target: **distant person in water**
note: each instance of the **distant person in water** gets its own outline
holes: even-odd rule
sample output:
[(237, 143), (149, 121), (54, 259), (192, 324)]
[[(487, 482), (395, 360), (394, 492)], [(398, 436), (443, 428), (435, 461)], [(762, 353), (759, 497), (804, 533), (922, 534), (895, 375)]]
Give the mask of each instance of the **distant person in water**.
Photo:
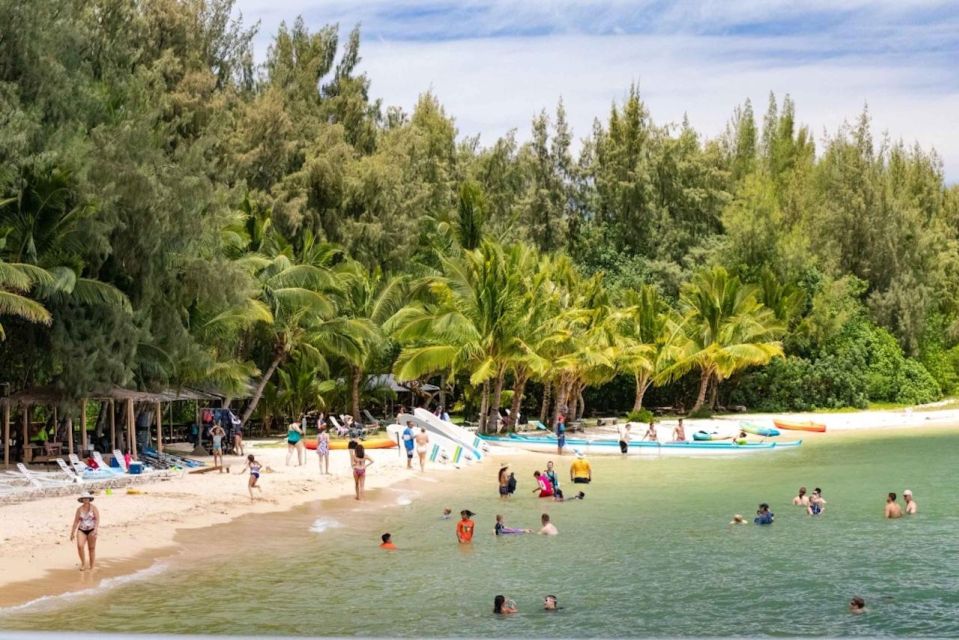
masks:
[(494, 599), (494, 605), (493, 610), (494, 614), (502, 615), (513, 614), (518, 612), (515, 602), (502, 595), (497, 595)]
[(504, 520), (502, 515), (497, 514), (494, 530), (495, 535), (499, 536), (504, 535), (532, 533), (531, 529), (514, 528), (505, 526)]
[(446, 520), (450, 519), (452, 513), (451, 508), (448, 507), (444, 508), (443, 513), (441, 517), (441, 519)]
[(554, 524), (550, 520), (550, 515), (545, 513), (541, 515), (541, 521), (542, 527), (538, 533), (542, 535), (552, 536), (554, 535), (558, 535), (558, 531)]
[(583, 452), (577, 451), (576, 456), (570, 467), (570, 478), (573, 483), (587, 484), (591, 482), (591, 465), (585, 458)]
[(380, 548), (388, 550), (396, 550), (397, 548), (393, 542), (390, 533), (384, 533), (381, 537), (381, 543), (379, 546)]
[(735, 514), (732, 520), (729, 524), (739, 525), (742, 524), (748, 524), (747, 522), (741, 514)]
[(546, 595), (544, 599), (544, 611), (555, 611), (562, 608), (558, 606), (558, 601), (556, 595)]
[(859, 596), (854, 596), (851, 600), (849, 604), (849, 609), (850, 613), (856, 614), (860, 614), (865, 613), (865, 602), (863, 598)]
[(917, 513), (918, 506), (913, 497), (912, 491), (908, 489), (903, 492), (903, 495), (906, 505), (904, 510), (906, 515), (913, 515)]
[(676, 426), (673, 431), (673, 440), (675, 441), (682, 442), (686, 440), (686, 437), (684, 427), (683, 418), (679, 418)]
[(652, 419), (651, 419), (649, 423), (648, 427), (643, 439), (653, 442), (658, 442), (658, 434), (656, 428)]
[(631, 435), (631, 423), (626, 421), (619, 429), (619, 446), (622, 454), (626, 454), (628, 450), (628, 446)]
[(509, 478), (510, 474), (508, 473), (509, 467), (508, 463), (501, 463), (501, 466), (498, 475), (499, 494), (501, 498), (506, 498), (510, 496), (509, 485)]
[(539, 492), (539, 498), (552, 497), (554, 496), (552, 485), (544, 474), (537, 470), (533, 474), (538, 486), (532, 490), (532, 493)]
[(809, 503), (809, 498), (807, 495), (807, 488), (803, 486), (798, 489), (798, 495), (793, 499), (792, 504), (798, 506), (803, 506), (808, 507)]
[(456, 530), (456, 536), (459, 543), (463, 544), (467, 544), (471, 543), (475, 529), (475, 522), (471, 519), (474, 513), (469, 510), (463, 510), (461, 513), (461, 520), (457, 523)]
[(761, 503), (753, 522), (758, 525), (771, 525), (774, 520), (774, 515), (770, 510), (768, 503)]
[(901, 518), (903, 514), (900, 507), (896, 501), (897, 497), (894, 492), (890, 492), (887, 497), (884, 514), (885, 519), (894, 519)]

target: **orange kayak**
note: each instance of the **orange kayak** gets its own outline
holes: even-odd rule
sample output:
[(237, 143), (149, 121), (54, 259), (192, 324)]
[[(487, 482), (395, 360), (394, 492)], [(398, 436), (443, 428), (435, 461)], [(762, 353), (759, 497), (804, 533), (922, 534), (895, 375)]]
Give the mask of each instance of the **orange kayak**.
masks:
[(823, 424), (810, 421), (800, 422), (794, 422), (778, 420), (773, 420), (776, 427), (785, 430), (797, 430), (815, 432), (825, 432), (827, 427)]
[[(370, 439), (360, 442), (365, 449), (381, 449), (394, 448), (398, 445), (395, 441), (387, 438), (377, 438), (375, 439)], [(343, 450), (348, 448), (348, 440), (337, 439), (339, 440), (331, 440), (329, 447), (332, 450)], [(316, 441), (314, 437), (305, 442), (306, 449), (316, 450)]]

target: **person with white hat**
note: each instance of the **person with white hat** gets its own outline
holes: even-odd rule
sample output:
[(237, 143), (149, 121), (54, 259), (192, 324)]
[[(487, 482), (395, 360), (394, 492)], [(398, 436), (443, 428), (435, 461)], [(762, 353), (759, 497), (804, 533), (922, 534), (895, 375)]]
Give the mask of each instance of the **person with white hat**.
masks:
[[(97, 536), (100, 522), (100, 515), (98, 510), (93, 504), (94, 497), (92, 493), (86, 492), (77, 499), (82, 505), (77, 508), (73, 524), (71, 528), (70, 541), (76, 539), (78, 554), (81, 561), (80, 571), (92, 570), (94, 567)], [(87, 552), (88, 562), (85, 556), (85, 547)]]
[(917, 513), (918, 506), (913, 497), (911, 490), (907, 489), (903, 493), (903, 497), (906, 503), (905, 508), (905, 515), (913, 515)]
[(584, 455), (581, 451), (577, 450), (573, 461), (570, 468), (570, 474), (571, 482), (575, 483), (586, 484), (590, 483), (592, 478), (591, 473), (591, 464), (585, 459)]

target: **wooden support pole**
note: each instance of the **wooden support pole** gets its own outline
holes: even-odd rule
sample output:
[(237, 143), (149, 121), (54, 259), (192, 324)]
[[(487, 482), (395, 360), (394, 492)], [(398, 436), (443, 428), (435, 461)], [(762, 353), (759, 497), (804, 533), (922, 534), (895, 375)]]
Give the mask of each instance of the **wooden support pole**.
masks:
[(87, 400), (83, 399), (81, 403), (81, 418), (80, 422), (81, 428), (81, 445), (83, 453), (89, 450), (88, 442), (87, 421)]
[(127, 399), (127, 418), (128, 440), (128, 448), (133, 459), (137, 459), (135, 428), (134, 404), (132, 399)]
[(157, 433), (157, 449), (161, 454), (163, 450), (163, 441), (162, 418), (162, 407), (160, 402), (156, 402), (155, 409)]
[(9, 457), (10, 439), (10, 411), (9, 400), (3, 400), (3, 428), (4, 450), (4, 466), (9, 468), (10, 461)]
[(30, 408), (30, 404), (21, 404), (22, 416), (22, 424), (23, 446), (25, 447), (29, 444), (28, 434), (29, 414)]
[(117, 449), (116, 427), (115, 404), (113, 399), (110, 399), (109, 401), (110, 420), (111, 438), (111, 451)]

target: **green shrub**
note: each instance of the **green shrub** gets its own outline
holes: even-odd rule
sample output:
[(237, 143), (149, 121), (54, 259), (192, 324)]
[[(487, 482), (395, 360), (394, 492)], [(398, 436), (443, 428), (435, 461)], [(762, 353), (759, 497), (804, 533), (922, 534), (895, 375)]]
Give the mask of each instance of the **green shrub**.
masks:
[(651, 421), (654, 421), (654, 414), (649, 410), (644, 408), (638, 411), (631, 411), (627, 414), (626, 419), (627, 421), (631, 422), (647, 424)]
[(704, 406), (694, 411), (690, 412), (687, 417), (691, 419), (708, 419), (713, 417), (713, 413), (712, 410), (705, 406)]

